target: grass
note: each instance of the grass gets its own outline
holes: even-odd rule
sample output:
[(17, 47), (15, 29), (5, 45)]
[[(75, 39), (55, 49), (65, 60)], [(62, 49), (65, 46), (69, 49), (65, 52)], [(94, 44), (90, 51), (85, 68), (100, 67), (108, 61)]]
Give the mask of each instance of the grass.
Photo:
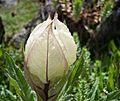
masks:
[[(34, 17), (37, 12), (39, 8), (39, 4), (37, 0), (20, 0), (17, 5), (8, 9), (3, 7), (0, 8), (0, 16), (2, 17), (3, 21), (5, 27), (6, 35), (10, 36), (20, 31), (23, 27), (25, 25)], [(16, 14), (14, 15), (16, 16), (12, 16), (12, 13)]]

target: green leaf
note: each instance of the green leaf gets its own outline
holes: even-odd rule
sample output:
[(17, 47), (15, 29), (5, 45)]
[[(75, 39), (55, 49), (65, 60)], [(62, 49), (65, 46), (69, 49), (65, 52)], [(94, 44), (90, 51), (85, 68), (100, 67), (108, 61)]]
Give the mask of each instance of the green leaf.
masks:
[(80, 75), (82, 71), (82, 66), (83, 68), (82, 64), (83, 66), (83, 55), (81, 55), (77, 61), (76, 61), (74, 66), (73, 67), (73, 68), (70, 73), (68, 81), (66, 87), (67, 90), (69, 86), (73, 84), (76, 79), (78, 79), (78, 78)]
[(0, 56), (1, 58), (3, 53), (1, 47), (0, 49)]
[(113, 52), (117, 52), (117, 48), (113, 40), (110, 42), (110, 46), (109, 46), (112, 50)]
[(8, 90), (6, 90), (10, 97), (12, 101), (16, 101), (16, 97), (17, 96), (13, 95), (13, 93)]
[(107, 101), (117, 100), (120, 99), (120, 90), (116, 90), (118, 91), (114, 91), (108, 94), (106, 100)]
[(96, 59), (94, 66), (94, 67), (96, 70), (96, 77), (99, 77), (99, 86), (100, 90), (103, 90), (103, 82), (102, 69), (101, 67), (102, 65), (101, 61), (97, 60)]
[[(5, 56), (8, 69), (8, 72), (11, 77), (12, 79), (13, 77), (12, 82), (15, 86), (16, 85), (18, 84), (19, 85), (19, 89), (17, 88), (15, 89), (18, 91), (18, 95), (20, 95), (22, 96), (20, 97), (25, 101), (36, 101), (37, 99), (35, 94), (29, 86), (26, 81), (22, 71), (21, 70), (21, 69), (16, 66), (15, 63), (8, 53), (5, 53)], [(21, 93), (22, 94), (20, 94), (19, 90), (20, 89)]]
[(76, 20), (79, 20), (80, 16), (80, 13), (82, 9), (83, 1), (84, 0), (74, 0), (73, 3), (73, 12)]
[(105, 3), (103, 8), (102, 9), (101, 16), (102, 20), (106, 18), (112, 9), (113, 7), (113, 2), (110, 0)]
[(112, 63), (109, 67), (109, 72), (108, 70), (109, 74), (107, 83), (107, 87), (108, 91), (113, 91), (115, 89), (114, 82), (114, 72), (115, 74), (114, 69), (115, 71), (114, 66)]
[(19, 97), (21, 96), (21, 91), (17, 82), (16, 83), (16, 79), (15, 81), (10, 75), (9, 77), (10, 87), (10, 89), (12, 85), (14, 87), (16, 92)]
[(98, 87), (99, 83), (99, 77), (97, 77), (95, 82), (91, 90), (88, 95), (88, 99), (84, 101), (94, 101)]

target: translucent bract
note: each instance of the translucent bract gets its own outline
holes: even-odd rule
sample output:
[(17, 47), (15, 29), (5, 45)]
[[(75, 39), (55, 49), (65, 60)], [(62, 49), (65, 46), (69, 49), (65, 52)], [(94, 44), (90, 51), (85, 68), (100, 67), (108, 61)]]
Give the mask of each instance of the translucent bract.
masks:
[(55, 16), (53, 20), (52, 20), (49, 16), (47, 20), (40, 24), (33, 30), (28, 39), (25, 48), (25, 60), (27, 73), (29, 74), (30, 82), (32, 82), (32, 85), (39, 85), (39, 87), (44, 88), (44, 84), (48, 84), (52, 87), (55, 82), (57, 82), (67, 74), (70, 65), (73, 64), (76, 59), (76, 53), (77, 47), (71, 34), (69, 30), (65, 24), (61, 22), (57, 19), (57, 16)]

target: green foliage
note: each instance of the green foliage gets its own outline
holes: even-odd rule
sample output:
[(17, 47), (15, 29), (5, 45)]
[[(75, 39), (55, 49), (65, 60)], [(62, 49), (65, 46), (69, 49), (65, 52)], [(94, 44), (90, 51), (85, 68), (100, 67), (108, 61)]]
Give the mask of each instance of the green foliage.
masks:
[(76, 20), (77, 22), (80, 18), (80, 13), (82, 9), (83, 4), (83, 0), (73, 0), (73, 13)]
[[(120, 52), (117, 48), (114, 43), (114, 41), (111, 41), (110, 46), (109, 48), (112, 54), (112, 56), (108, 57), (106, 62), (106, 58), (102, 60), (104, 61), (98, 60), (94, 60), (96, 61), (91, 60), (90, 56), (90, 52), (85, 48), (81, 48), (80, 45), (78, 35), (79, 34), (75, 33), (74, 34), (75, 41), (78, 46), (77, 61), (71, 66), (67, 81), (63, 88), (58, 97), (58, 101), (107, 101), (119, 101), (120, 97), (120, 92), (119, 87), (120, 82), (118, 76), (119, 76), (120, 64), (119, 62), (117, 62), (120, 57)], [(1, 81), (0, 86), (0, 101), (37, 101), (37, 98), (35, 93), (28, 84), (25, 79), (23, 71), (15, 64), (16, 61), (16, 64), (19, 58), (22, 63), (22, 58), (23, 57), (18, 57), (17, 52), (17, 51), (6, 48), (5, 48), (3, 44), (0, 49), (1, 51), (1, 59), (4, 59), (4, 61), (0, 60), (1, 62), (0, 61), (2, 67), (0, 67), (0, 71), (3, 75), (0, 76)], [(11, 54), (6, 53), (5, 51), (9, 52)], [(21, 65), (17, 64), (22, 67), (22, 64)], [(14, 57), (12, 56), (16, 54)]]
[[(63, 93), (60, 99), (60, 101), (68, 101), (66, 100), (73, 101), (118, 101), (119, 97), (120, 97), (119, 94), (120, 90), (115, 86), (117, 82), (115, 82), (116, 78), (115, 77), (116, 73), (116, 69), (114, 68), (113, 64), (117, 64), (114, 62), (110, 62), (111, 60), (111, 58), (108, 58), (109, 61), (108, 66), (109, 67), (105, 67), (101, 60), (95, 60), (95, 62), (90, 59), (90, 55), (89, 51), (85, 48), (82, 48), (82, 51), (79, 46), (78, 49), (80, 49), (78, 57), (78, 58), (71, 68), (71, 71), (66, 84), (63, 91), (62, 91)], [(74, 37), (76, 42), (79, 42), (78, 40), (77, 33), (74, 33)], [(114, 49), (117, 49), (113, 43), (112, 42)], [(104, 68), (108, 68), (107, 70)], [(80, 43), (76, 43), (78, 44)]]
[(104, 6), (101, 11), (101, 18), (102, 20), (106, 18), (110, 13), (113, 7), (113, 3), (114, 4), (112, 0), (107, 1), (105, 2), (104, 0), (105, 5), (104, 3)]
[(5, 52), (6, 65), (8, 68), (7, 73), (8, 71), (9, 81), (10, 85), (9, 85), (11, 89), (10, 88), (11, 92), (13, 88), (11, 87), (14, 87), (15, 91), (19, 98), (23, 100), (24, 101), (37, 101), (37, 99), (34, 91), (32, 91), (32, 90), (27, 83), (24, 77), (23, 72), (19, 69), (21, 68), (18, 68), (15, 64), (13, 60), (10, 56), (11, 55), (9, 55), (6, 53)]

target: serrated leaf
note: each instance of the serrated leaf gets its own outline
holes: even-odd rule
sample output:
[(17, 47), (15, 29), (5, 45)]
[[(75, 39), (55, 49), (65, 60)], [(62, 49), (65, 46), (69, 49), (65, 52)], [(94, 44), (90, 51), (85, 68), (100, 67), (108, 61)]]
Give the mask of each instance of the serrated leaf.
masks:
[(84, 100), (87, 101), (94, 101), (96, 93), (98, 88), (99, 82), (99, 77), (97, 77), (95, 82), (94, 85), (93, 85), (91, 90), (88, 95), (88, 99)]
[(117, 99), (117, 100), (120, 99), (120, 90), (116, 90), (118, 91), (114, 91), (108, 94), (106, 100), (107, 101), (111, 101)]

